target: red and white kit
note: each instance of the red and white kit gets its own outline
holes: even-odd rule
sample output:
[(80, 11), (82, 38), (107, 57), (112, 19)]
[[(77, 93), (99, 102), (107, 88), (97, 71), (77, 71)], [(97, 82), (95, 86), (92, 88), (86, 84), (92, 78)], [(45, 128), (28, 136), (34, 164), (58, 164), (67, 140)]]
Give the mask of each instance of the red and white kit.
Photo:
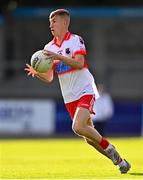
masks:
[[(84, 60), (84, 67), (81, 69), (77, 69), (70, 66), (59, 60), (55, 60), (54, 63), (53, 68), (56, 72), (58, 75), (59, 80), (61, 89), (65, 104), (69, 104), (70, 103), (78, 100), (82, 97), (86, 95), (92, 95), (96, 100), (99, 96), (99, 94), (96, 87), (92, 74), (89, 72), (86, 60)], [(67, 32), (61, 44), (59, 46), (56, 42), (56, 38), (55, 38), (44, 47), (45, 50), (48, 50), (62, 55), (67, 57), (71, 57), (74, 58), (76, 54), (80, 54), (86, 56), (86, 50), (83, 39), (80, 36)]]

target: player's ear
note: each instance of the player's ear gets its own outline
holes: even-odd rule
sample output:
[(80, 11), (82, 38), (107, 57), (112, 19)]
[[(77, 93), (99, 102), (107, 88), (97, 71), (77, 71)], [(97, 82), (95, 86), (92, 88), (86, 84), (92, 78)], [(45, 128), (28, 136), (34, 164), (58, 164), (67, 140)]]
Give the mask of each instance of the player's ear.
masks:
[(66, 27), (67, 25), (67, 20), (65, 18), (63, 23)]
[(64, 26), (65, 24), (68, 28), (69, 24), (69, 18), (65, 17), (64, 22)]

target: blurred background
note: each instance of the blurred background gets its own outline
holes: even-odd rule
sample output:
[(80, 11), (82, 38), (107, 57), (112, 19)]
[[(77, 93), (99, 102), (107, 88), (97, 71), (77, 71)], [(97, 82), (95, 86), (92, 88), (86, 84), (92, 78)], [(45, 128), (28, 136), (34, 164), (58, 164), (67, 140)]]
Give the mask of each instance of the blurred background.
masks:
[(142, 38), (143, 30), (143, 4), (142, 0), (95, 0), (90, 2), (90, 0), (85, 2), (72, 0), (73, 1), (39, 0), (0, 0), (0, 137), (51, 137), (74, 136), (71, 129), (71, 121), (63, 102), (57, 76), (51, 84), (46, 84), (39, 80), (28, 77), (24, 71), (25, 64), (30, 62), (31, 55), (36, 51), (43, 48), (53, 38), (50, 32), (48, 17), (50, 12), (58, 8), (65, 8), (69, 10), (71, 14), (71, 19), (70, 32), (81, 35), (85, 42), (87, 50), (87, 62), (97, 84), (102, 84), (112, 99), (114, 108), (112, 116), (108, 117), (104, 126), (104, 134), (107, 136), (143, 136), (143, 42)]

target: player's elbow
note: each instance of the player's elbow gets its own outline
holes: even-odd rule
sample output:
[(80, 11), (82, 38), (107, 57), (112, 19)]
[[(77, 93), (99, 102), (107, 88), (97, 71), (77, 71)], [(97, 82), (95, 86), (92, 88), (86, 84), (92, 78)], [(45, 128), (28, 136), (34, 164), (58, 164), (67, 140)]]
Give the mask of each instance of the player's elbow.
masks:
[(78, 69), (82, 69), (84, 66), (84, 64), (79, 64), (79, 65)]
[(78, 69), (82, 69), (84, 67), (84, 63), (83, 62), (79, 62), (77, 67)]
[(45, 83), (51, 83), (53, 80), (53, 78), (49, 78), (45, 77), (47, 78), (43, 77), (39, 79), (43, 80)]
[(53, 77), (49, 77), (51, 78), (46, 78), (46, 82), (49, 83), (51, 83), (53, 81)]
[(79, 69), (81, 69), (85, 66), (80, 65), (78, 68)]
[(54, 79), (50, 79), (46, 80), (47, 83), (51, 83), (53, 80)]

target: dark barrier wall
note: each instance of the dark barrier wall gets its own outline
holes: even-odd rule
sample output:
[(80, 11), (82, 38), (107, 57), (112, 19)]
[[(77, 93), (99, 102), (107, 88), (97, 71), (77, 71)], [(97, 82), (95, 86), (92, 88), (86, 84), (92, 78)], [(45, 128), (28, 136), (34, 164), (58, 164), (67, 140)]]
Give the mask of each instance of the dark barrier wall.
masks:
[(123, 135), (121, 136), (128, 135), (141, 135), (142, 127), (142, 104), (138, 103), (126, 102), (116, 102), (115, 105), (115, 114), (111, 120), (109, 120), (106, 126), (106, 134), (109, 135)]
[(72, 121), (70, 117), (68, 112), (67, 111), (63, 102), (59, 101), (56, 103), (56, 133), (58, 134), (62, 134), (66, 133), (67, 135), (67, 133), (71, 134), (72, 132)]
[[(142, 109), (142, 105), (141, 103), (123, 102), (116, 102), (114, 103), (115, 107), (115, 112), (112, 118), (108, 120), (104, 128), (104, 135), (109, 136), (137, 136), (141, 135), (142, 131), (143, 121), (142, 123), (143, 118), (142, 116), (143, 114)], [(56, 112), (56, 132), (57, 134), (66, 133), (73, 133), (71, 127), (72, 122), (67, 112), (63, 103), (59, 102), (57, 103)]]

